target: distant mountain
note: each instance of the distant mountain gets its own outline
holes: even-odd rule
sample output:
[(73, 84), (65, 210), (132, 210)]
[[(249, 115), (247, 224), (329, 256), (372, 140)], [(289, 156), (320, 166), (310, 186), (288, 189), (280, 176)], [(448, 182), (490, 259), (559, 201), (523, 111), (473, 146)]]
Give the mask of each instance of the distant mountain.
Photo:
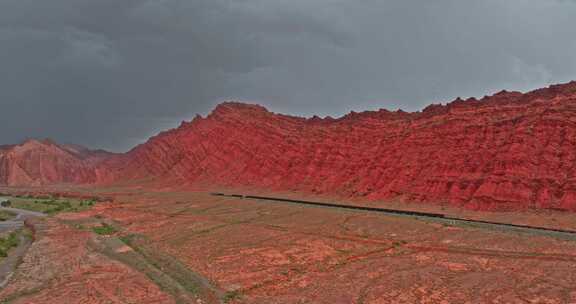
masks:
[(223, 186), (245, 186), (274, 190), (295, 190), (304, 192), (386, 200), (395, 199), (410, 201), (442, 202), (474, 208), (497, 210), (511, 208), (556, 208), (576, 211), (576, 81), (523, 94), (505, 91), (480, 99), (456, 100), (446, 105), (432, 105), (420, 112), (409, 113), (401, 111), (391, 112), (386, 110), (351, 113), (340, 118), (302, 118), (272, 113), (261, 106), (230, 102), (220, 104), (206, 119), (199, 116), (175, 129), (163, 132), (125, 154), (83, 157), (90, 154), (81, 149), (41, 143), (16, 146), (6, 149), (14, 154), (7, 163), (6, 156), (0, 156), (0, 164), (12, 167), (7, 179), (12, 184), (67, 182), (78, 183), (116, 183), (129, 181), (149, 185), (184, 187), (199, 183)]
[(18, 145), (6, 146), (0, 147), (0, 184), (12, 186), (38, 186), (50, 184), (65, 183), (93, 183), (97, 181), (97, 178), (94, 167), (98, 163), (103, 159), (109, 157), (114, 154), (100, 151), (94, 151), (78, 146), (71, 146), (59, 145), (49, 140), (40, 140), (30, 139)]

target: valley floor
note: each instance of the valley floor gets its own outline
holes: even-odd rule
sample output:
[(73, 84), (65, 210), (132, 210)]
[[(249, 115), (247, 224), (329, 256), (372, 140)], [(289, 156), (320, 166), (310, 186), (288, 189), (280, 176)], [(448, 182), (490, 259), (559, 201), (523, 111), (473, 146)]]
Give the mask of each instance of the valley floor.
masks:
[[(8, 284), (0, 293), (0, 298), (15, 303), (258, 303), (264, 304), (319, 303), (575, 303), (576, 296), (576, 242), (548, 237), (448, 225), (409, 218), (363, 212), (269, 203), (238, 198), (216, 197), (206, 192), (148, 192), (116, 189), (94, 191), (86, 189), (74, 191), (111, 198), (113, 202), (98, 203), (89, 210), (62, 214), (42, 220), (35, 219), (36, 239)], [(509, 214), (509, 218), (529, 221), (534, 215)], [(573, 215), (562, 215), (558, 220), (567, 221)], [(505, 218), (500, 214), (493, 214), (494, 218)], [(549, 226), (555, 223), (538, 222)]]

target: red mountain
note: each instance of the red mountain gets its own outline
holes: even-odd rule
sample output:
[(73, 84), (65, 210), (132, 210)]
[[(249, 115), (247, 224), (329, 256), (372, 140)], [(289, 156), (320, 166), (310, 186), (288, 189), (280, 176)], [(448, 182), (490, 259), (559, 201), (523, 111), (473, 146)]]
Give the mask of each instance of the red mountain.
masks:
[[(413, 201), (443, 202), (487, 209), (520, 208), (557, 208), (576, 211), (576, 82), (525, 93), (503, 92), (481, 99), (456, 100), (446, 105), (431, 105), (421, 112), (409, 113), (400, 111), (392, 112), (385, 110), (353, 113), (337, 119), (315, 117), (308, 119), (272, 113), (260, 106), (237, 103), (222, 103), (206, 119), (199, 116), (175, 129), (161, 133), (126, 154), (109, 157), (94, 168), (94, 162), (81, 161), (73, 154), (57, 162), (66, 172), (41, 179), (50, 182), (118, 182), (131, 181), (141, 183), (184, 186), (196, 183), (207, 183), (224, 186), (246, 186), (275, 190), (291, 190), (375, 199), (389, 199), (396, 198)], [(26, 184), (28, 175), (17, 173), (18, 181)]]
[(338, 119), (303, 118), (274, 114), (259, 106), (236, 103), (222, 103), (206, 118), (196, 117), (192, 122), (184, 123), (178, 128), (162, 133), (126, 154), (114, 174), (116, 180), (155, 178), (159, 181), (183, 183), (206, 182), (222, 185), (258, 187), (279, 190), (296, 190), (308, 192), (337, 194), (349, 197), (360, 196), (376, 199), (402, 198), (407, 200), (447, 202), (475, 207), (494, 209), (517, 207), (576, 209), (576, 82), (526, 93), (504, 92), (481, 99), (457, 100), (447, 105), (434, 105), (415, 113), (381, 111), (350, 114)]
[(97, 179), (94, 168), (99, 161), (112, 155), (112, 154), (102, 151), (92, 151), (79, 146), (63, 145), (59, 145), (49, 140), (36, 140), (32, 139), (18, 145), (0, 147), (0, 184), (12, 186), (36, 186), (60, 183), (92, 183), (97, 181)]

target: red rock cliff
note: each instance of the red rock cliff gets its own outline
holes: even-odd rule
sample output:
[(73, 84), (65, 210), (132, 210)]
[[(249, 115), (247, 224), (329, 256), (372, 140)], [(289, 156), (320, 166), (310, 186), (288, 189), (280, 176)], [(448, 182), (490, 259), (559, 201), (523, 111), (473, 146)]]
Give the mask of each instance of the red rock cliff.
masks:
[(280, 190), (295, 190), (379, 199), (400, 198), (407, 200), (447, 202), (486, 209), (517, 208), (522, 207), (576, 209), (576, 82), (526, 93), (504, 92), (481, 99), (457, 100), (447, 105), (434, 105), (415, 113), (381, 111), (350, 114), (338, 119), (301, 118), (275, 114), (260, 106), (236, 103), (222, 103), (206, 118), (197, 117), (191, 122), (183, 123), (179, 128), (164, 132), (119, 158), (106, 164), (112, 180), (140, 179), (147, 180), (151, 178), (181, 185), (202, 181), (222, 185), (251, 186)]

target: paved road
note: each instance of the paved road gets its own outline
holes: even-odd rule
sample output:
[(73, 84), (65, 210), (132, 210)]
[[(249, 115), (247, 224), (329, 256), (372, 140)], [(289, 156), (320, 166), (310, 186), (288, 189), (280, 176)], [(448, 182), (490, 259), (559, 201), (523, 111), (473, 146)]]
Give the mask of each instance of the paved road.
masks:
[(462, 225), (479, 228), (486, 228), (494, 230), (498, 230), (518, 232), (547, 236), (576, 241), (576, 231), (524, 225), (477, 220), (452, 217), (448, 215), (414, 211), (398, 210), (346, 204), (340, 204), (299, 200), (283, 198), (256, 196), (237, 194), (212, 193), (212, 195), (217, 196), (246, 199), (294, 204), (320, 207), (325, 208), (332, 208), (352, 210), (356, 210), (380, 213), (397, 216), (403, 216), (425, 220), (446, 223), (450, 225)]
[[(0, 288), (3, 288), (8, 282), (20, 258), (24, 255), (31, 243), (30, 239), (20, 234), (20, 242), (19, 246), (11, 251), (9, 256), (3, 259), (0, 265)], [(0, 210), (4, 210), (13, 212), (17, 214), (17, 216), (10, 220), (0, 222), (0, 233), (9, 232), (23, 226), (25, 220), (34, 217), (43, 217), (47, 215), (39, 212), (38, 212), (6, 207), (0, 207)]]
[(46, 214), (39, 212), (25, 210), (21, 209), (4, 207), (0, 207), (0, 210), (4, 210), (13, 212), (17, 214), (17, 216), (10, 220), (0, 222), (0, 233), (10, 231), (19, 228), (23, 226), (26, 219), (34, 217), (42, 217), (46, 216)]

